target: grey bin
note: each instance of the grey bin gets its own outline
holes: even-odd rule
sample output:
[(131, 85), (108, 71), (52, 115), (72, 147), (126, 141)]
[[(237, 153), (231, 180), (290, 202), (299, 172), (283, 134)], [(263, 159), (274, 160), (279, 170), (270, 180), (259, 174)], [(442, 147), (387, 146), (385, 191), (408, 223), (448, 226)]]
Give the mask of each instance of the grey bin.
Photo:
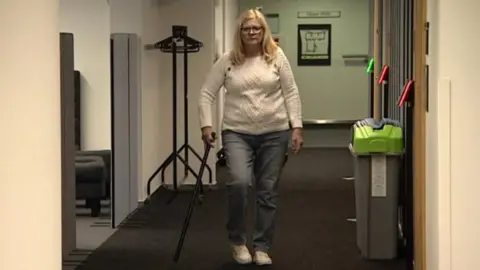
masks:
[(397, 257), (398, 225), (398, 210), (399, 176), (401, 160), (401, 154), (394, 154), (390, 155), (385, 153), (373, 154), (366, 154), (358, 155), (354, 153), (350, 144), (354, 160), (354, 176), (355, 194), (357, 237), (357, 245), (360, 250), (362, 257), (369, 259), (393, 259)]

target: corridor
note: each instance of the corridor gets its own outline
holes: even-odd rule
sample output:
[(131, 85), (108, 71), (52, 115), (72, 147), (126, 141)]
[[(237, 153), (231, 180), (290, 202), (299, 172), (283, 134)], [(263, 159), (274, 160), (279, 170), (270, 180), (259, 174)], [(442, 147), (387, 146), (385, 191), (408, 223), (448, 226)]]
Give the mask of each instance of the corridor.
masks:
[[(355, 224), (351, 219), (355, 218), (353, 181), (342, 179), (353, 175), (351, 155), (346, 149), (327, 149), (304, 149), (299, 155), (290, 157), (282, 176), (281, 189), (281, 198), (279, 207), (276, 237), (272, 254), (274, 264), (266, 269), (287, 270), (308, 270), (312, 269), (333, 270), (402, 270), (406, 268), (403, 260), (375, 262), (365, 260), (360, 257), (356, 243)], [(161, 190), (153, 197), (151, 203), (141, 208), (108, 240), (89, 257), (77, 270), (154, 270), (175, 269), (188, 270), (245, 269), (251, 266), (237, 266), (231, 258), (225, 230), (226, 210), (225, 192), (221, 183), (218, 189), (206, 192), (204, 203), (196, 206), (179, 262), (175, 266), (172, 260), (190, 198), (191, 192), (187, 191), (181, 193), (172, 204), (166, 206), (165, 201), (170, 197), (166, 190)], [(217, 177), (222, 183), (228, 177), (224, 168), (219, 168)], [(249, 211), (249, 232), (252, 228), (253, 211)]]

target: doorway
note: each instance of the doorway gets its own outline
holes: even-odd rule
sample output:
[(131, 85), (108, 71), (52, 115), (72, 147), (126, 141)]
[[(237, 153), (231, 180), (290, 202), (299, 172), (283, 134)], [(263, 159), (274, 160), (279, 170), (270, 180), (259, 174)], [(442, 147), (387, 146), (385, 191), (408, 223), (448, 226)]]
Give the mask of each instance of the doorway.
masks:
[(62, 140), (62, 240), (64, 269), (72, 269), (77, 266), (92, 252), (114, 233), (113, 232), (138, 208), (138, 185), (141, 151), (141, 108), (139, 58), (140, 52), (138, 36), (130, 34), (114, 34), (107, 42), (111, 41), (111, 108), (112, 148), (91, 150), (82, 145), (82, 119), (89, 104), (85, 104), (84, 93), (89, 90), (88, 81), (83, 70), (75, 66), (75, 44), (75, 36), (71, 33), (60, 33)]
[(113, 232), (110, 227), (111, 219), (110, 212), (110, 149), (94, 150), (86, 150), (82, 142), (82, 121), (86, 107), (84, 94), (88, 88), (88, 82), (83, 71), (75, 67), (75, 35), (71, 33), (60, 33), (60, 59), (62, 139), (62, 163), (61, 167), (62, 175), (62, 253), (64, 270), (73, 269), (79, 265), (92, 251), (103, 243)]

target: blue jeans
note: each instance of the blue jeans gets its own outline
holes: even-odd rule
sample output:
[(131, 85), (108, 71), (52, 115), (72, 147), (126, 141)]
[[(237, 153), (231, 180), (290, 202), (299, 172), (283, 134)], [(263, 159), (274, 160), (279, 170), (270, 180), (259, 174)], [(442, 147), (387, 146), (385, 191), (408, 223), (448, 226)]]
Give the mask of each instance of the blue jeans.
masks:
[(228, 201), (228, 218), (227, 227), (229, 240), (234, 244), (241, 245), (246, 243), (246, 235), (245, 221), (247, 213), (248, 193), (251, 185), (255, 187), (256, 195), (256, 205), (253, 244), (255, 250), (267, 252), (271, 248), (274, 232), (274, 221), (278, 198), (278, 189), (279, 177), (285, 160), (285, 156), (288, 150), (289, 131), (274, 132), (260, 135), (254, 135), (242, 134), (227, 130), (222, 132), (222, 139), (226, 157), (228, 171), (231, 177), (226, 182)]

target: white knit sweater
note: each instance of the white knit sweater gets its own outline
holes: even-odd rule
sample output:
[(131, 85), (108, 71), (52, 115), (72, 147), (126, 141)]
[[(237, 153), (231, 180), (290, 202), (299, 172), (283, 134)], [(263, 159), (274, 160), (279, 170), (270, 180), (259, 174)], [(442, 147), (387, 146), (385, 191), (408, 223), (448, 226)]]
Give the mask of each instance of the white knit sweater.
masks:
[(212, 126), (212, 106), (218, 93), (222, 86), (226, 89), (222, 130), (229, 130), (253, 135), (285, 130), (289, 130), (289, 121), (293, 128), (302, 128), (302, 120), (301, 102), (298, 89), (294, 79), (290, 64), (283, 51), (278, 47), (274, 61), (270, 65), (265, 62), (261, 56), (247, 59), (243, 64), (234, 66), (229, 59), (229, 53), (224, 54), (214, 65), (201, 90), (199, 101), (199, 118), (201, 127)]

